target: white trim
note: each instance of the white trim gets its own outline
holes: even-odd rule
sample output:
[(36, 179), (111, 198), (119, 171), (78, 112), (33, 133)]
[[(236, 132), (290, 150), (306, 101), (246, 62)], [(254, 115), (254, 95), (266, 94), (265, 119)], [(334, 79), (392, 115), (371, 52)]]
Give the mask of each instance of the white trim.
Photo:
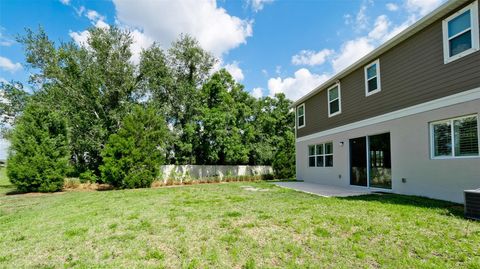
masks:
[(322, 137), (328, 135), (363, 127), (379, 123), (404, 117), (440, 108), (465, 102), (471, 101), (476, 99), (480, 99), (480, 87), (474, 89), (445, 97), (423, 103), (388, 113), (352, 123), (344, 125), (327, 130), (301, 137), (296, 139), (296, 142), (300, 142)]
[[(442, 21), (443, 42), (444, 58), (444, 64), (446, 64), (461, 58), (465, 56), (475, 52), (479, 50), (479, 30), (478, 7), (478, 2), (474, 0), (474, 2), (460, 10), (455, 13)], [(453, 56), (450, 56), (450, 40), (467, 31), (471, 31), (471, 43), (472, 47), (471, 48)], [(464, 13), (470, 9), (470, 28), (466, 29), (459, 33), (451, 37), (448, 36), (448, 23), (452, 20), (456, 18), (460, 15)]]
[[(333, 147), (333, 141), (326, 141), (328, 142), (316, 143), (308, 145), (307, 146), (307, 168), (328, 168), (333, 167), (333, 154), (334, 156)], [(332, 166), (326, 166), (326, 156), (332, 156)], [(332, 144), (332, 153), (326, 153), (326, 144)], [(318, 157), (322, 157), (323, 161), (323, 165), (322, 166), (318, 166), (317, 160)], [(315, 161), (314, 166), (310, 166), (310, 160), (311, 156), (315, 158)], [(322, 150), (322, 154), (317, 154), (317, 147), (321, 145)], [(310, 147), (314, 147), (314, 153), (312, 156), (310, 153)]]
[[(302, 103), (296, 107), (295, 114), (295, 125), (297, 126), (297, 130), (298, 129), (302, 128), (306, 126), (306, 119), (305, 115), (306, 115), (305, 107), (305, 103)], [(299, 117), (298, 114), (298, 109), (301, 107), (303, 107), (303, 116), (302, 114), (303, 120), (303, 125), (298, 125), (300, 115)]]
[[(369, 64), (364, 67), (364, 71), (365, 89), (365, 96), (369, 96), (379, 92), (381, 91), (380, 71), (380, 63), (378, 58), (377, 60), (376, 60)], [(375, 78), (377, 81), (377, 89), (376, 89), (373, 91), (369, 92), (368, 89), (368, 81), (372, 79)], [(376, 73), (375, 77), (368, 79), (368, 74), (367, 69), (374, 65), (376, 65)]]
[(405, 40), (409, 38), (434, 22), (441, 19), (449, 13), (469, 2), (471, 0), (458, 0), (454, 1), (448, 1), (421, 19), (410, 26), (363, 57), (335, 75), (297, 100), (292, 103), (291, 107), (295, 107), (317, 93), (323, 90), (336, 81), (348, 75), (372, 60), (379, 57), (379, 56)]
[[(477, 113), (471, 114), (437, 121), (429, 122), (429, 129), (431, 142), (430, 143), (430, 159), (434, 160), (445, 159), (459, 159), (480, 158), (480, 152), (476, 155), (466, 156), (456, 156), (455, 147), (455, 142), (454, 121), (456, 120), (473, 117), (475, 117), (477, 122), (477, 146), (480, 146), (479, 117)], [(435, 156), (434, 141), (434, 134), (433, 129), (435, 124), (441, 124), (444, 123), (450, 123), (451, 141), (452, 146), (451, 147), (451, 156)], [(478, 150), (480, 151), (480, 149), (476, 149)]]
[[(341, 106), (341, 92), (340, 83), (336, 83), (336, 84), (327, 89), (328, 96), (327, 97), (328, 115), (330, 117), (332, 117), (336, 115), (341, 114), (342, 111)], [(330, 104), (332, 102), (336, 100), (338, 100), (339, 106), (339, 110), (336, 112), (332, 114), (331, 115)], [(336, 86), (338, 89), (338, 95), (337, 99), (330, 101), (330, 90), (334, 89)]]

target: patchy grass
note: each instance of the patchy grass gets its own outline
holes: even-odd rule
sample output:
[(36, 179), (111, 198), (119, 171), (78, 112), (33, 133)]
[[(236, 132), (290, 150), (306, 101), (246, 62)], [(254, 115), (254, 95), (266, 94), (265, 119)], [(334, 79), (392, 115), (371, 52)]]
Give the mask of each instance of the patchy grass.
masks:
[[(194, 185), (181, 187), (93, 192), (68, 192), (60, 194), (0, 196), (0, 267), (15, 268), (31, 267), (50, 268), (70, 267), (85, 268), (212, 268), (262, 268), (266, 267), (289, 268), (307, 267), (314, 268), (480, 268), (480, 223), (463, 219), (461, 207), (452, 203), (398, 195), (375, 195), (347, 198), (324, 198), (276, 187), (267, 183), (242, 183)], [(267, 191), (251, 191), (259, 188)]]

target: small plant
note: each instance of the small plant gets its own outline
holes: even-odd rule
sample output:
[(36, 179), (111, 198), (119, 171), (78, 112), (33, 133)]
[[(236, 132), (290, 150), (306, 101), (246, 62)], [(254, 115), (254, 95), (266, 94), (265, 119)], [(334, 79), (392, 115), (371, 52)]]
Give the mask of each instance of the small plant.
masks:
[(79, 187), (81, 183), (81, 181), (77, 178), (66, 178), (64, 181), (64, 189), (75, 189)]
[(261, 176), (261, 179), (264, 180), (274, 180), (274, 178), (275, 178), (273, 174), (265, 174)]
[(79, 178), (81, 183), (85, 183), (89, 182), (92, 183), (96, 183), (98, 181), (98, 177), (90, 170), (87, 170), (79, 175)]

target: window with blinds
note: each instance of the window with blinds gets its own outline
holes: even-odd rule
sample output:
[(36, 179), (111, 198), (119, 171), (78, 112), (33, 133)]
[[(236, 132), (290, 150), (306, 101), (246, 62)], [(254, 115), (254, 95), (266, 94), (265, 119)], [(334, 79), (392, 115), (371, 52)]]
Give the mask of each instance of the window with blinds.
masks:
[(479, 156), (479, 144), (478, 121), (478, 117), (474, 115), (467, 116), (441, 121), (431, 123), (431, 135), (432, 143), (431, 141), (432, 148), (431, 150), (433, 158), (441, 158), (464, 157)]

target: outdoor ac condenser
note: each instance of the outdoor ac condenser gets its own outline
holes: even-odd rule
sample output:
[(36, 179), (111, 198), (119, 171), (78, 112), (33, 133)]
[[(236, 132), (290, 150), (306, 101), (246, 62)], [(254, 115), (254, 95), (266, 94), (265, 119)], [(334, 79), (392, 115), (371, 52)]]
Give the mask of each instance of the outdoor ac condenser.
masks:
[(465, 199), (465, 217), (468, 218), (473, 219), (480, 220), (480, 189), (475, 189), (477, 190), (466, 190), (464, 191)]

